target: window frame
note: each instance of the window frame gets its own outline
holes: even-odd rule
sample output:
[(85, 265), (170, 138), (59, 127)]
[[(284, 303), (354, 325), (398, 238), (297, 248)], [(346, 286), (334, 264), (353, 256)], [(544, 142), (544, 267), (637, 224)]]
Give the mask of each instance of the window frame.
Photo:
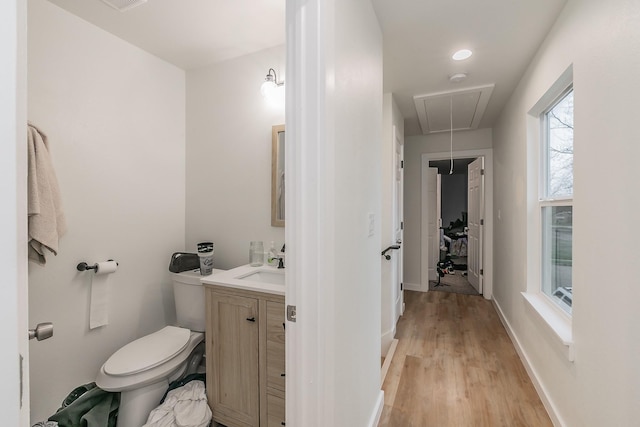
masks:
[[(565, 303), (560, 298), (555, 298), (544, 290), (547, 287), (553, 287), (554, 283), (548, 283), (549, 278), (547, 271), (550, 265), (546, 246), (550, 240), (542, 238), (546, 231), (543, 212), (545, 208), (562, 207), (570, 207), (573, 214), (573, 189), (571, 195), (562, 195), (558, 197), (549, 197), (550, 183), (549, 173), (550, 169), (550, 126), (548, 114), (570, 94), (574, 91), (572, 80), (555, 96), (539, 114), (540, 131), (539, 136), (538, 179), (538, 233), (540, 237), (539, 254), (539, 292), (547, 297), (549, 301), (557, 306), (570, 317), (572, 317), (572, 307)], [(573, 248), (573, 238), (571, 244)]]
[[(542, 248), (542, 207), (564, 206), (571, 205), (573, 211), (573, 198), (561, 197), (543, 199), (541, 189), (547, 175), (547, 163), (542, 167), (542, 163), (544, 153), (542, 148), (545, 125), (542, 120), (543, 114), (549, 111), (572, 90), (576, 93), (573, 77), (573, 65), (570, 65), (546, 91), (526, 114), (526, 163), (527, 167), (526, 182), (527, 217), (526, 236), (526, 289), (522, 294), (525, 304), (536, 316), (541, 327), (540, 332), (546, 332), (552, 341), (561, 344), (561, 349), (569, 361), (574, 362), (574, 354), (572, 317), (548, 295), (542, 291)], [(549, 140), (545, 139), (544, 144)]]

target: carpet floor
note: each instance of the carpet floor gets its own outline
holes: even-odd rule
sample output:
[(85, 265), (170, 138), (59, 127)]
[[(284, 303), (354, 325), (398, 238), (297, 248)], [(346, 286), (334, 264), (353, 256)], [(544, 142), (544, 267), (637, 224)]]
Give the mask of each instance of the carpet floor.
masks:
[(429, 281), (429, 291), (437, 291), (455, 293), (469, 295), (480, 295), (469, 283), (466, 277), (462, 275), (462, 271), (455, 271), (455, 274), (445, 274), (445, 276), (441, 278), (440, 282), (441, 286), (437, 286), (437, 281)]

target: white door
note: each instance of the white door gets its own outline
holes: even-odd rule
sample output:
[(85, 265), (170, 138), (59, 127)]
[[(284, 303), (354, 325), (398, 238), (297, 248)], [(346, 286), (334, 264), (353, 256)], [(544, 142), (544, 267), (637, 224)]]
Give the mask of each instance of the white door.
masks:
[[(439, 257), (439, 225), (437, 207), (437, 194), (438, 168), (430, 167), (426, 170), (426, 175), (423, 183), (426, 187), (427, 199), (426, 219), (428, 242), (427, 258), (428, 262), (428, 280), (433, 281), (437, 280), (437, 272), (436, 267)], [(423, 284), (428, 290), (428, 282)]]
[[(2, 380), (0, 387), (0, 410), (2, 414), (2, 425), (25, 427), (29, 426), (27, 310), (26, 209), (26, 178), (23, 167), (26, 163), (26, 67), (26, 2), (14, 0), (0, 2), (0, 27), (4, 30), (0, 40), (0, 105), (0, 189), (0, 269), (3, 278), (0, 287), (0, 311), (2, 318), (0, 333), (3, 343), (0, 349), (0, 376)], [(24, 381), (24, 389), (20, 387), (21, 377)]]
[(393, 222), (395, 243), (400, 246), (393, 258), (392, 277), (394, 293), (395, 308), (394, 315), (394, 322), (402, 315), (404, 310), (403, 287), (403, 252), (402, 247), (403, 231), (403, 142), (394, 125), (393, 129), (395, 152), (394, 150), (393, 203)]
[(483, 246), (482, 242), (484, 209), (484, 158), (480, 157), (468, 165), (468, 249), (467, 253), (468, 277), (469, 283), (480, 293), (482, 293), (482, 250)]

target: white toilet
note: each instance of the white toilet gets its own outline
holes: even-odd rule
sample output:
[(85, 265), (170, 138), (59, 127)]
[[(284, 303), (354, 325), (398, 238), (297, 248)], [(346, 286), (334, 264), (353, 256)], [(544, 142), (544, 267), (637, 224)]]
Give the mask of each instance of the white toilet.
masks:
[[(102, 365), (96, 379), (96, 385), (106, 391), (121, 392), (120, 404), (117, 427), (140, 427), (145, 423), (151, 410), (158, 406), (170, 383), (181, 376), (187, 369), (189, 358), (196, 346), (203, 341), (205, 328), (205, 300), (204, 289), (199, 280), (203, 277), (196, 270), (179, 273), (172, 273), (177, 322), (177, 326), (167, 326), (160, 330), (129, 343), (117, 351)], [(204, 352), (203, 345), (197, 351)], [(214, 269), (213, 274), (221, 271)], [(193, 359), (199, 362), (197, 355)]]

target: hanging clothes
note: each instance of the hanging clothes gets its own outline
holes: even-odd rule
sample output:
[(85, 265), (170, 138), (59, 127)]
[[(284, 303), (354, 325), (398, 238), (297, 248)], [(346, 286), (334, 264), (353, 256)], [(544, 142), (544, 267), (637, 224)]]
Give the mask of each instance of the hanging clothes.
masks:
[(49, 148), (46, 135), (32, 124), (28, 124), (28, 179), (27, 183), (28, 199), (28, 232), (29, 238), (28, 253), (29, 259), (34, 261), (41, 265), (46, 263), (46, 249), (57, 255), (59, 247), (59, 239), (66, 231), (66, 221), (61, 205), (60, 191), (49, 153)]

